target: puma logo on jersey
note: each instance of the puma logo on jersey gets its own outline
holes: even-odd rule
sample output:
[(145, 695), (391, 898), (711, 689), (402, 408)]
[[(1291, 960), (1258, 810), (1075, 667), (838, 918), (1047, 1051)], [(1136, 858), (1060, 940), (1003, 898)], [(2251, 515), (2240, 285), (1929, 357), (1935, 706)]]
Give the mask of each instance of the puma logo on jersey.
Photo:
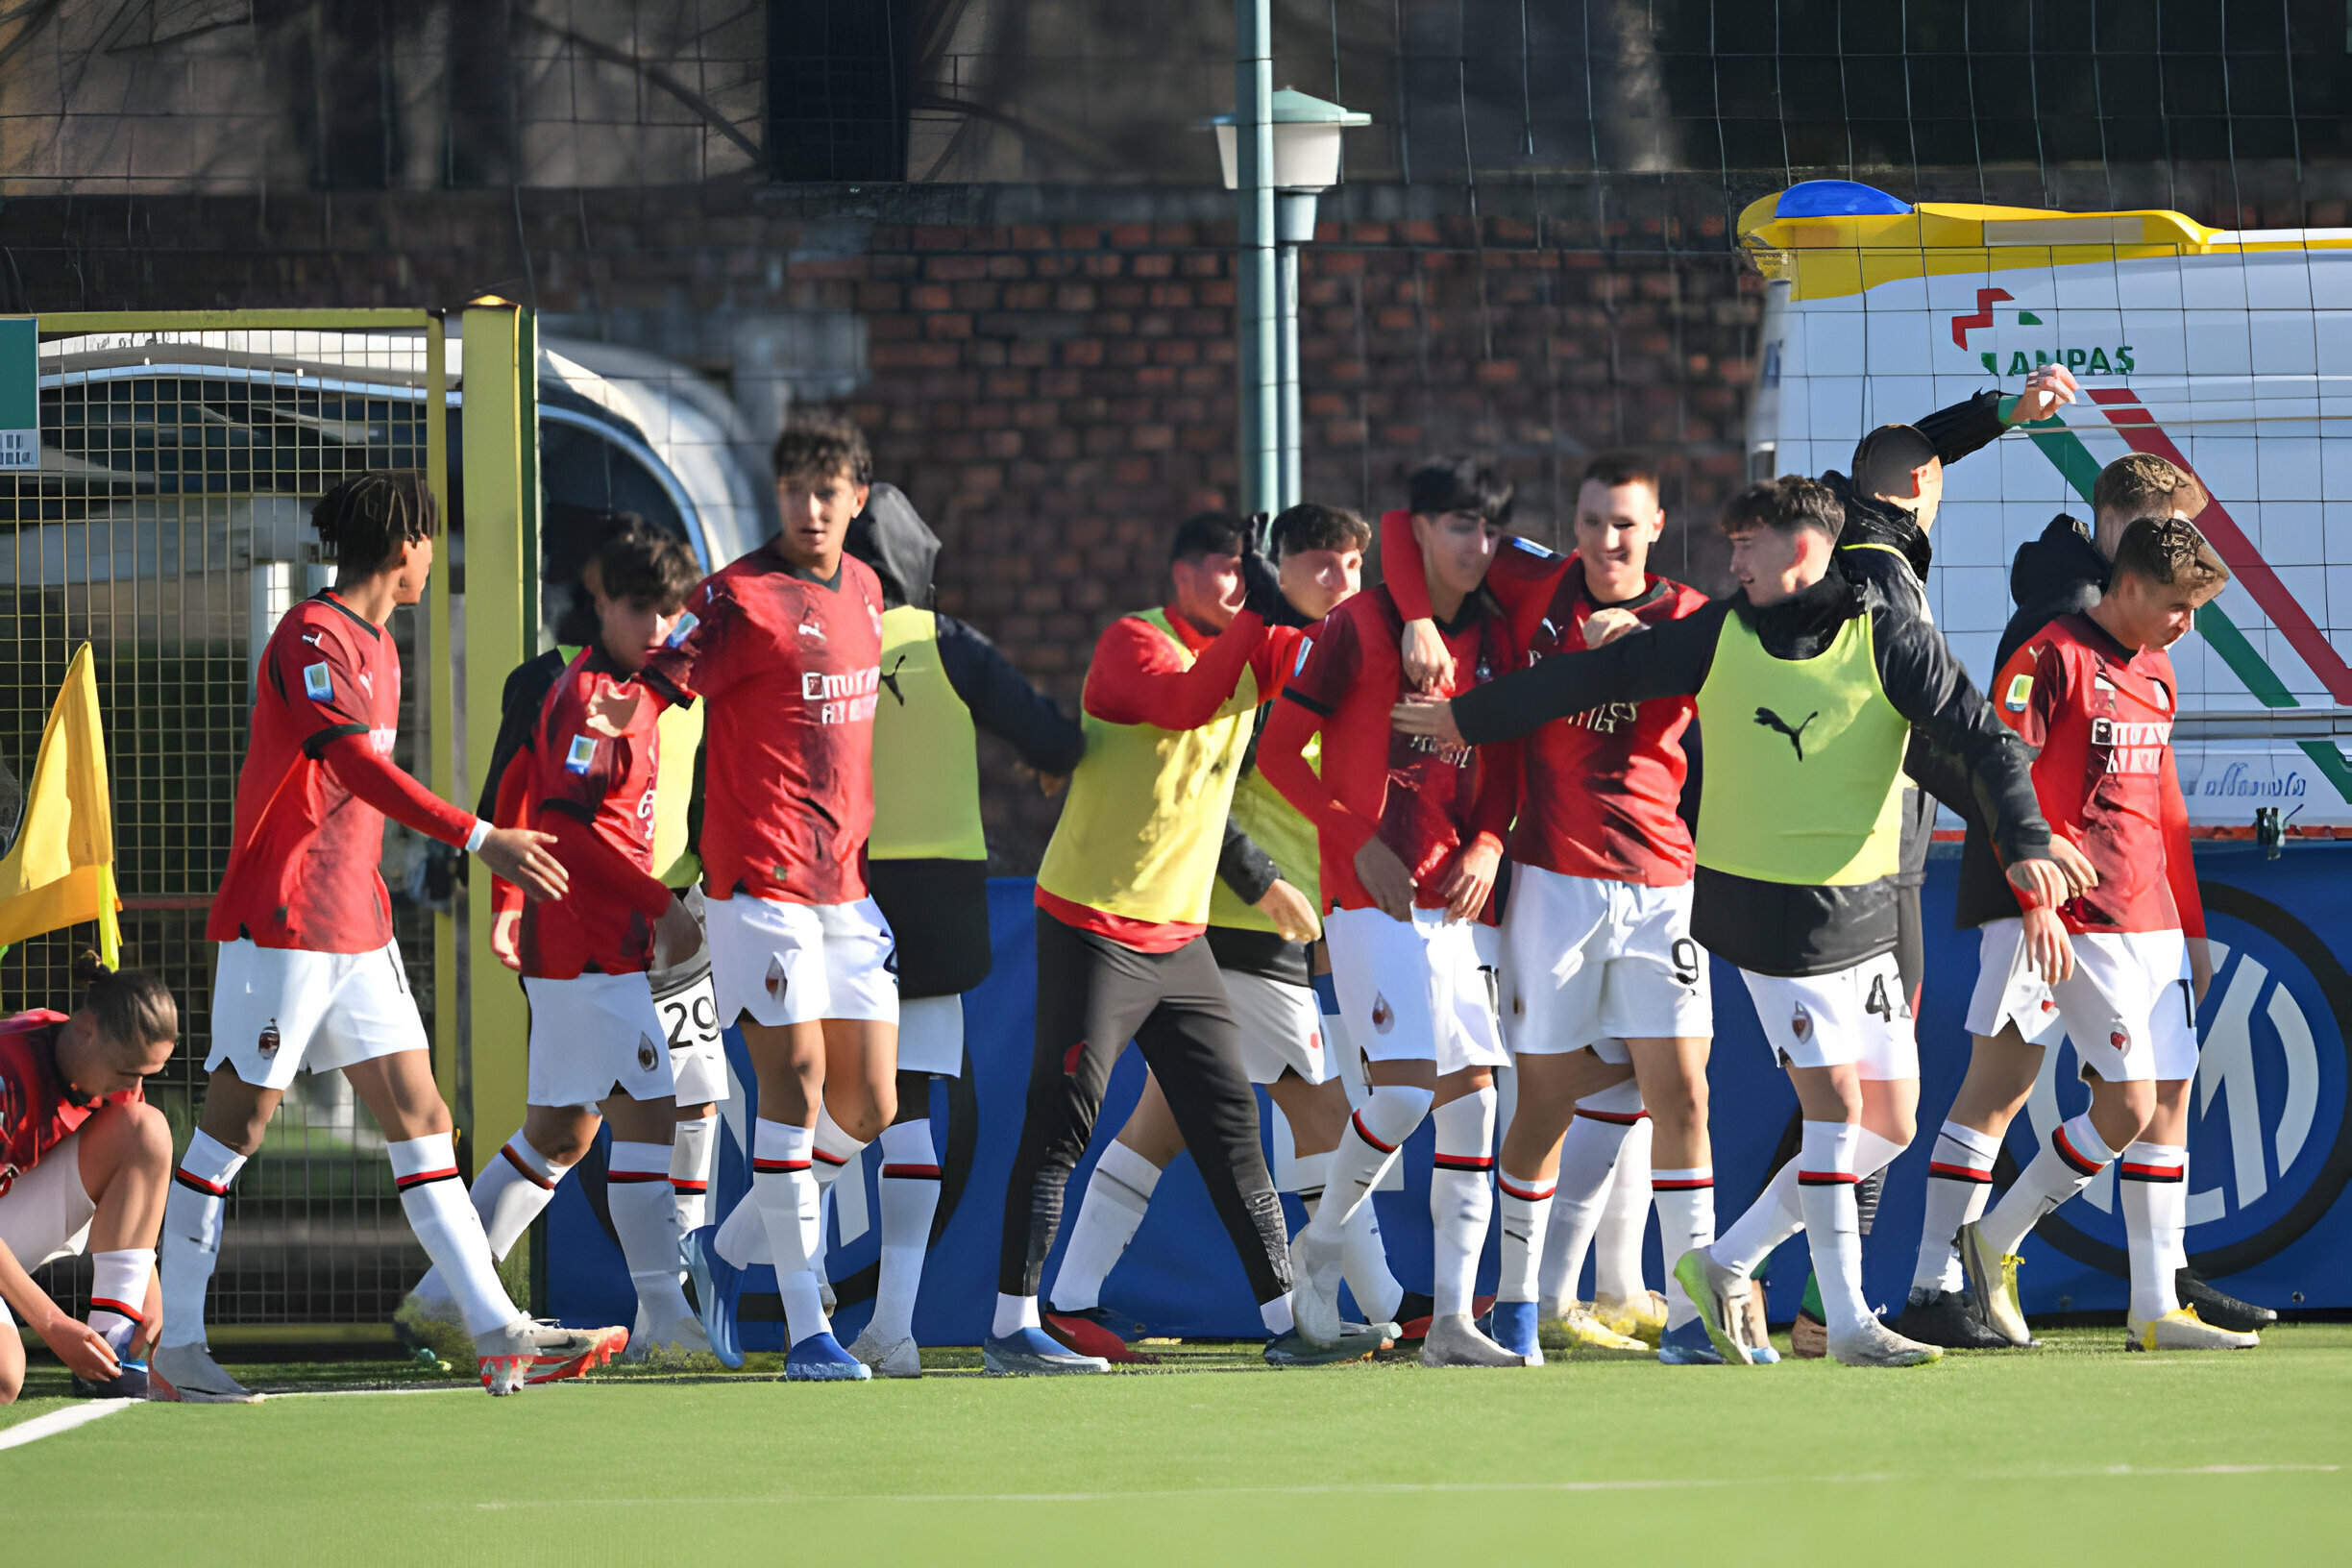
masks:
[(373, 693), (372, 674), (369, 671), (361, 670), (357, 677), (364, 690), (372, 697)]
[(585, 776), (593, 766), (597, 743), (587, 735), (576, 734), (571, 738), (564, 762), (566, 771), (576, 775)]
[(306, 645), (314, 647), (323, 647), (323, 638), (321, 633), (314, 630), (300, 633), (300, 640)]
[(906, 655), (902, 654), (889, 672), (879, 674), (878, 678), (882, 686), (886, 688), (900, 706), (905, 706), (905, 699), (898, 683), (898, 675), (906, 661)]
[(1788, 737), (1798, 759), (1801, 763), (1804, 757), (1801, 740), (1802, 731), (1819, 716), (1818, 709), (1792, 728), (1785, 720), (1769, 708), (1760, 706), (1755, 711), (1753, 721), (1757, 725), (1770, 728)]
[(797, 627), (798, 635), (820, 643), (827, 641), (823, 626), (814, 622), (803, 622)]

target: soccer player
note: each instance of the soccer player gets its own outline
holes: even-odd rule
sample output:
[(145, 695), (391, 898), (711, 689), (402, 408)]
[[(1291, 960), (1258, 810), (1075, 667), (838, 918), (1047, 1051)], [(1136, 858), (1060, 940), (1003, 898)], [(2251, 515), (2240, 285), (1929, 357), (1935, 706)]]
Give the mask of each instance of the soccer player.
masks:
[[(1984, 927), (1984, 961), (1971, 1008), (1970, 1031), (1994, 1048), (2013, 1017), (2053, 1001), (2090, 1086), (2090, 1109), (2065, 1122), (1984, 1219), (1960, 1226), (1958, 1243), (1971, 1292), (1985, 1322), (2011, 1343), (2030, 1342), (2014, 1288), (2015, 1251), (2041, 1216), (2085, 1188), (2105, 1165), (2118, 1161), (2130, 1261), (2129, 1348), (2150, 1351), (2253, 1347), (2258, 1337), (2207, 1324), (2176, 1296), (2174, 1271), (2185, 1264), (2185, 1147), (2149, 1135), (2160, 1099), (2184, 1104), (2198, 1061), (2193, 1011), (2202, 986), (2185, 978), (2188, 941), (2204, 936), (2186, 816), (2169, 747), (2179, 688), (2165, 649), (2189, 630), (2196, 609), (2224, 586), (2229, 573), (2192, 523), (2146, 517), (2122, 530), (2104, 596), (2090, 609), (2062, 616), (2030, 637), (2003, 665), (1995, 687), (1999, 714), (2038, 754), (2032, 773), (2045, 815), (2087, 853), (2097, 872), (2096, 887), (2052, 910), (2026, 903), (2016, 932), (1999, 920)], [(2047, 945), (2053, 926), (2070, 934), (2074, 962), (2044, 989), (2008, 955)]]
[(420, 600), (433, 560), (438, 508), (420, 474), (377, 471), (343, 481), (313, 507), (312, 526), (337, 559), (336, 585), (290, 609), (267, 644), (253, 710), (251, 743), (239, 776), (231, 852), (206, 932), (219, 945), (206, 1101), (167, 1198), (160, 1260), (164, 1326), (151, 1363), (151, 1388), (168, 1399), (240, 1403), (253, 1397), (215, 1364), (205, 1346), (204, 1300), (219, 1251), (225, 1197), (298, 1070), (341, 1069), (384, 1134), (404, 1214), (457, 1303), (486, 1388), (495, 1396), (600, 1365), (626, 1341), (621, 1330), (571, 1331), (520, 1314), (500, 1284), (479, 1217), (458, 1184), (449, 1113), (434, 1085), (424, 1029), (391, 929), (389, 897), (378, 870), (384, 817), (477, 855), (489, 870), (550, 900), (563, 896), (568, 878), (547, 833), (499, 827), (437, 799), (393, 764), (402, 669), (384, 625), (395, 609)]
[[(501, 956), (521, 971), (530, 1009), (526, 1122), (476, 1177), (470, 1194), (494, 1255), (502, 1259), (548, 1204), (606, 1120), (614, 1131), (607, 1178), (610, 1215), (640, 1305), (628, 1353), (641, 1359), (657, 1346), (692, 1352), (709, 1344), (681, 1288), (679, 1218), (670, 1174), (676, 1115), (672, 1050), (647, 977), (657, 951), (671, 959), (702, 946), (701, 929), (682, 898), (652, 876), (653, 800), (664, 767), (655, 704), (642, 703), (618, 734), (590, 720), (590, 703), (604, 689), (629, 686), (676, 624), (698, 574), (686, 545), (666, 531), (639, 522), (600, 546), (587, 574), (599, 634), (561, 670), (520, 750), (502, 774), (497, 821), (547, 830), (574, 883), (562, 901), (528, 900)], [(414, 1290), (420, 1311), (430, 1316), (449, 1297), (437, 1271)]]
[(1114, 621), (1098, 640), (1082, 697), (1089, 744), (1037, 879), (1038, 1012), (1023, 1126), (1007, 1188), (996, 1305), (983, 1362), (995, 1374), (1085, 1374), (1108, 1371), (1106, 1359), (1073, 1353), (1042, 1331), (1037, 1296), (1043, 1264), (1060, 1225), (1067, 1178), (1089, 1141), (1112, 1067), (1131, 1038), (1143, 1053), (1241, 1262), (1278, 1360), (1300, 1350), (1291, 1318), (1286, 1224), (1263, 1157), (1256, 1097), (1242, 1067), (1237, 1021), (1204, 936), (1220, 843), (1257, 705), (1277, 684), (1288, 640), (1267, 634), (1282, 597), (1277, 576), (1235, 517), (1211, 511), (1180, 527), (1171, 552), (1172, 603)]
[[(167, 1065), (179, 1032), (176, 1003), (158, 976), (141, 971), (106, 971), (88, 954), (76, 972), (87, 987), (73, 1016), (37, 1009), (0, 1021), (0, 1296), (72, 1372), (77, 1395), (143, 1398), (151, 1388), (146, 1359), (159, 1324), (153, 1265), (171, 1168), (171, 1134), (163, 1114), (142, 1098), (142, 1080)], [(45, 1262), (92, 1252), (91, 1304), (87, 1322), (73, 1319), (29, 1276)], [(21, 1390), (26, 1364), (23, 1343), (12, 1321), (0, 1324), (0, 1405), (12, 1404)]]
[[(1914, 1338), (1963, 1348), (1999, 1348), (2011, 1342), (1975, 1314), (1954, 1241), (1959, 1225), (1980, 1217), (1991, 1193), (1992, 1170), (2006, 1130), (2037, 1080), (2042, 1049), (2056, 1043), (2063, 1025), (2053, 998), (2043, 996), (2016, 1010), (1996, 1035), (1973, 1039), (1969, 1071), (1941, 1130), (1929, 1170), (1919, 1254), (1908, 1304), (1895, 1326)], [(2011, 581), (2020, 606), (1999, 640), (1995, 668), (2003, 667), (2030, 636), (2063, 616), (2096, 604), (2109, 579), (2111, 560), (2126, 525), (2142, 516), (2193, 521), (2209, 502), (2195, 478), (2158, 455), (2134, 453), (2105, 466), (2094, 486), (2091, 528), (2062, 513), (2016, 553)], [(1963, 847), (1956, 916), (1962, 929), (1999, 926), (2014, 946), (2019, 918), (1980, 825), (1971, 820)], [(2276, 1320), (2276, 1313), (2219, 1292), (2185, 1264), (2175, 1272), (2175, 1290), (2208, 1325), (2239, 1332), (2256, 1331)], [(2158, 1082), (2157, 1106), (2145, 1141), (2182, 1146), (2186, 1129), (2186, 1087)], [(2190, 934), (2185, 943), (2194, 989), (2200, 998), (2212, 970), (2204, 939)], [(1985, 963), (2006, 973), (2016, 966), (2012, 950), (1986, 951)], [(2184, 923), (2194, 919), (2191, 903), (2181, 900)]]
[(1062, 788), (1085, 750), (1084, 730), (1019, 673), (986, 636), (955, 617), (933, 610), (933, 567), (941, 543), (898, 488), (879, 482), (848, 532), (845, 549), (875, 571), (883, 595), (881, 686), (874, 729), (874, 817), (867, 876), (897, 942), (900, 1004), (896, 1119), (884, 1129), (879, 1194), (881, 1247), (874, 1312), (849, 1352), (885, 1378), (921, 1375), (912, 1320), (941, 1190), (941, 1171), (930, 1117), (932, 1080), (961, 1076), (965, 1052), (964, 994), (987, 978), (992, 962), (987, 894), (988, 849), (980, 813), (977, 731), (984, 729), (1007, 741), (1049, 796)]
[[(1546, 723), (1523, 742), (1511, 883), (1504, 921), (1503, 1026), (1517, 1064), (1517, 1105), (1501, 1147), (1502, 1272), (1493, 1317), (1495, 1340), (1538, 1364), (1538, 1270), (1556, 1187), (1569, 1193), (1572, 1224), (1586, 1204), (1594, 1218), (1627, 1130), (1647, 1112), (1653, 1130), (1652, 1180), (1666, 1255), (1674, 1259), (1715, 1237), (1705, 1070), (1712, 1032), (1707, 966), (1690, 935), (1692, 840), (1678, 811), (1688, 764), (1681, 744), (1694, 710), (1687, 696), (1611, 704)], [(1588, 464), (1576, 498), (1574, 555), (1562, 557), (1522, 539), (1509, 542), (1486, 579), (1511, 617), (1512, 640), (1530, 665), (1700, 611), (1705, 596), (1646, 570), (1665, 520), (1655, 470), (1628, 455), (1603, 455)], [(1661, 1358), (1673, 1364), (1718, 1360), (1691, 1304), (1670, 1277)], [(1413, 574), (1420, 559), (1412, 530), (1392, 513), (1383, 542), (1400, 612), (1416, 620), (1425, 603)], [(1639, 1089), (1620, 1106), (1578, 1104), (1608, 1083), (1593, 1069), (1630, 1062)], [(1595, 1135), (1579, 1139), (1573, 1163), (1562, 1168), (1562, 1140), (1574, 1118), (1592, 1122)], [(1592, 1349), (1622, 1351), (1625, 1334), (1584, 1336)]]
[[(1311, 892), (1319, 883), (1314, 828), (1266, 780), (1248, 753), (1234, 796), (1205, 934), (1239, 1025), (1243, 1069), (1280, 1109), (1292, 1136), (1294, 1189), (1311, 1218), (1323, 1193), (1325, 1168), (1350, 1111), (1339, 1065), (1324, 1038), (1311, 969), (1311, 941), (1320, 933)], [(1125, 1343), (1125, 1322), (1100, 1306), (1100, 1289), (1139, 1228), (1162, 1173), (1185, 1143), (1157, 1082), (1147, 1079), (1142, 1097), (1090, 1178), (1042, 1318), (1047, 1331), (1076, 1351), (1118, 1362), (1138, 1359)], [(1276, 625), (1308, 629), (1358, 592), (1370, 528), (1351, 511), (1306, 502), (1275, 517), (1269, 538), (1283, 595)], [(1365, 1205), (1345, 1231), (1346, 1272), (1360, 1308), (1372, 1323), (1385, 1323), (1396, 1314), (1404, 1293), (1389, 1272), (1373, 1208)], [(1262, 731), (1271, 703), (1261, 703), (1255, 722)]]
[[(807, 417), (786, 425), (772, 453), (783, 527), (777, 537), (704, 580), (664, 648), (648, 659), (641, 681), (647, 698), (668, 706), (707, 698), (704, 807), (699, 845), (718, 1017), (723, 1026), (740, 1021), (758, 1082), (750, 1199), (773, 1258), (789, 1333), (788, 1381), (863, 1381), (871, 1375), (833, 1338), (814, 1267), (821, 1248), (817, 1164), (838, 1175), (894, 1116), (898, 1003), (894, 935), (867, 888), (863, 854), (873, 818), (872, 730), (881, 676), (882, 590), (871, 569), (843, 551), (848, 526), (868, 501), (872, 460), (861, 431), (845, 420)], [(735, 1267), (715, 1252), (714, 1227), (696, 1232), (688, 1253), (709, 1323), (741, 1286)], [(625, 729), (628, 700), (608, 693), (590, 713)], [(732, 1336), (723, 1326), (707, 1336), (723, 1355)]]
[[(1322, 1203), (1291, 1246), (1300, 1334), (1313, 1344), (1337, 1343), (1345, 1229), (1425, 1115), (1437, 1134), (1430, 1199), (1434, 1235), (1432, 1314), (1420, 1360), (1432, 1366), (1519, 1366), (1529, 1359), (1493, 1341), (1472, 1322), (1473, 1281), (1491, 1217), (1496, 1066), (1506, 1064), (1472, 923), (1490, 918), (1491, 893), (1516, 795), (1517, 759), (1508, 748), (1494, 758), (1392, 730), (1388, 713), (1405, 687), (1399, 646), (1405, 624), (1393, 586), (1359, 594), (1316, 627), (1266, 727), (1258, 760), (1269, 782), (1316, 825), (1326, 940), (1347, 1035), (1369, 1061), (1370, 1091), (1332, 1153)], [(1456, 675), (1448, 693), (1495, 678), (1517, 658), (1508, 625), (1484, 587), (1509, 509), (1510, 486), (1469, 459), (1429, 463), (1409, 478), (1411, 527), (1423, 563), (1424, 589)], [(1319, 773), (1305, 750), (1321, 734)]]
[[(649, 972), (649, 981), (665, 1022), (678, 1108), (669, 1175), (681, 1235), (702, 1227), (716, 1162), (719, 1102), (729, 1097), (729, 1084), (705, 943), (690, 954), (668, 955), (673, 968)], [(600, 641), (600, 586), (593, 548), (556, 620), (555, 647), (527, 661), (508, 674), (502, 695), (502, 723), (477, 808), (488, 821), (506, 821), (498, 807), (508, 765), (529, 744), (550, 690), (580, 650)], [(652, 867), (656, 880), (684, 894), (688, 908), (700, 919), (700, 864), (690, 844), (692, 819), (699, 807), (699, 757), (705, 715), (699, 706), (664, 708), (656, 725), (664, 764), (652, 796)], [(525, 899), (521, 890), (502, 879), (493, 880), (493, 950), (510, 969), (520, 967), (516, 943)], [(654, 527), (635, 512), (607, 513), (591, 538), (596, 549), (617, 535)], [(642, 1342), (649, 1327), (641, 1311), (631, 1341)]]
[(1724, 517), (1740, 593), (1598, 650), (1554, 657), (1451, 702), (1400, 704), (1398, 726), (1450, 744), (1505, 742), (1551, 719), (1608, 702), (1695, 696), (1715, 786), (1703, 792), (1697, 836), (1693, 937), (1741, 968), (1770, 1045), (1789, 1073), (1805, 1117), (1801, 1157), (1715, 1244), (1686, 1253), (1675, 1268), (1721, 1357), (1743, 1365), (1755, 1360), (1741, 1329), (1750, 1275), (1773, 1245), (1806, 1230), (1828, 1317), (1830, 1353), (1847, 1364), (1906, 1366), (1941, 1354), (1890, 1333), (1862, 1300), (1854, 1183), (1908, 1142), (1898, 1101), (1870, 1086), (1918, 1078), (1912, 1018), (1894, 962), (1900, 770), (1912, 735), (1948, 754), (1995, 831), (2011, 882), (2049, 903), (2073, 886), (2050, 853), (2025, 762), (1932, 626), (1835, 570), (1843, 509), (1820, 482), (1790, 476), (1744, 491)]

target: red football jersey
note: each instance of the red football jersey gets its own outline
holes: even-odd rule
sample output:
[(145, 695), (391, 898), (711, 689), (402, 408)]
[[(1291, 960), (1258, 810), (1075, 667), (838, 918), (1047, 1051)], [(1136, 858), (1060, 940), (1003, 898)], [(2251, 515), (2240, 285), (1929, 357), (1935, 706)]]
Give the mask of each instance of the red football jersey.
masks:
[(872, 823), (872, 726), (880, 682), (881, 592), (872, 569), (845, 554), (831, 581), (818, 580), (764, 547), (712, 575), (693, 595), (671, 643), (647, 665), (648, 685), (666, 699), (704, 697), (711, 702), (704, 742), (704, 810), (699, 845), (709, 893), (723, 899), (739, 891), (784, 903), (836, 904), (865, 897), (864, 849)]
[(530, 898), (525, 905), (517, 940), (524, 976), (568, 980), (589, 970), (608, 974), (644, 971), (650, 958), (653, 924), (671, 901), (671, 892), (651, 876), (654, 797), (659, 763), (657, 703), (640, 702), (627, 728), (618, 736), (597, 735), (587, 724), (588, 704), (599, 693), (625, 686), (632, 679), (594, 645), (576, 657), (551, 688), (519, 766), (527, 770), (526, 811), (533, 826), (559, 836), (554, 852), (574, 877), (567, 896), (551, 903)]
[[(1635, 703), (1613, 703), (1544, 724), (1523, 742), (1519, 816), (1510, 845), (1514, 860), (1566, 874), (1657, 886), (1678, 886), (1692, 877), (1693, 847), (1687, 827), (1678, 813), (1688, 766), (1681, 740), (1695, 714), (1695, 699), (1676, 696)], [(1515, 617), (1526, 662), (1584, 649), (1583, 624), (1596, 609), (1580, 571), (1564, 574), (1531, 628)], [(1679, 583), (1650, 575), (1643, 595), (1619, 605), (1648, 625), (1686, 617), (1706, 604), (1706, 597)]]
[(2063, 615), (2024, 643), (2003, 667), (1994, 686), (1996, 711), (2038, 754), (2032, 770), (2038, 801), (2047, 821), (2083, 850), (2098, 873), (2098, 886), (2058, 909), (2071, 932), (2205, 931), (2187, 829), (2187, 815), (2169, 746), (2178, 688), (2168, 655), (2161, 649), (2127, 650), (2086, 613)]
[[(1435, 740), (1394, 732), (1389, 714), (1405, 688), (1399, 646), (1405, 622), (1385, 587), (1365, 591), (1338, 607), (1309, 634), (1260, 745), (1259, 765), (1277, 789), (1317, 825), (1323, 897), (1328, 908), (1374, 908), (1356, 876), (1353, 856), (1375, 832), (1413, 872), (1419, 907), (1444, 907), (1443, 890), (1465, 845), (1482, 832), (1501, 838), (1511, 818), (1515, 761), (1503, 747), (1487, 757), (1472, 747), (1444, 748)], [(1456, 696), (1507, 671), (1514, 660), (1507, 628), (1483, 594), (1467, 600), (1455, 624), (1438, 627), (1455, 658), (1456, 679), (1444, 696)], [(1303, 742), (1318, 728), (1322, 734), (1320, 774), (1303, 762)]]
[(0, 1021), (0, 1197), (6, 1196), (15, 1177), (33, 1168), (47, 1152), (72, 1134), (104, 1105), (136, 1103), (144, 1097), (138, 1086), (82, 1103), (73, 1101), (55, 1063), (57, 1032), (68, 1020), (65, 1015), (47, 1010), (32, 1010)]
[[(362, 737), (381, 770), (391, 774), (401, 692), (401, 668), (392, 640), (330, 591), (297, 604), (282, 619), (265, 650), (251, 717), (251, 738), (235, 795), (232, 852), (207, 925), (207, 940), (225, 943), (245, 935), (261, 946), (338, 953), (371, 951), (392, 940), (389, 896), (377, 869), (382, 852), (383, 810), (354, 794), (322, 758), (327, 747), (346, 736)], [(402, 773), (398, 777), (428, 818), (412, 823), (450, 843), (463, 844), (474, 822), (471, 816), (429, 797)]]

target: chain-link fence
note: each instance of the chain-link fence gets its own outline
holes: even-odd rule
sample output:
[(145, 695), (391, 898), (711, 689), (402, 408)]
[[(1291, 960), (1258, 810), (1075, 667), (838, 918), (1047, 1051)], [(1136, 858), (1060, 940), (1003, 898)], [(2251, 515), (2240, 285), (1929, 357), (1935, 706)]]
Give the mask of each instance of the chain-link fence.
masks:
[[(423, 333), (81, 331), (41, 344), (41, 470), (0, 480), (0, 756), (28, 774), (50, 703), (76, 647), (92, 645), (111, 775), (126, 963), (159, 969), (182, 1005), (182, 1048), (147, 1087), (184, 1147), (205, 1075), (213, 949), (204, 930), (230, 848), (235, 784), (245, 752), (254, 669), (271, 629), (293, 601), (332, 580), (308, 527), (308, 503), (346, 477), (370, 468), (425, 468), (427, 438)], [(423, 1262), (400, 1211), (380, 1136), (339, 1074), (299, 1078), (232, 1194), (211, 1314), (215, 1323), (372, 1320), (387, 1314)], [(385, 856), (398, 933), (427, 1026), (434, 1020), (432, 945), (422, 846), (395, 828)], [(0, 957), (0, 1001), (70, 1009), (72, 955), (94, 943), (94, 926), (31, 939)], [(404, 669), (397, 762), (422, 773), (427, 723), (421, 618), (403, 612), (389, 625)], [(52, 1291), (76, 1303), (86, 1286), (86, 1260), (48, 1270)]]

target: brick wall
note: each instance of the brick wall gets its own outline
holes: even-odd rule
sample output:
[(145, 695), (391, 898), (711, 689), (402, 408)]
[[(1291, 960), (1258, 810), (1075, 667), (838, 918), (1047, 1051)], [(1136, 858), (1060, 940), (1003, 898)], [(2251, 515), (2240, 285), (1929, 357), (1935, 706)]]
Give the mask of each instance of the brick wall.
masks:
[[(991, 633), (1018, 665), (1074, 707), (1093, 638), (1118, 612), (1159, 601), (1168, 528), (1188, 509), (1230, 502), (1235, 470), (1230, 197), (1004, 187), (700, 187), (663, 190), (11, 201), (0, 212), (0, 292), (12, 309), (449, 304), (492, 291), (576, 319), (673, 322), (658, 346), (723, 380), (733, 371), (711, 321), (771, 309), (855, 311), (867, 330), (866, 372), (845, 404), (870, 432), (882, 476), (903, 485), (942, 536), (941, 604)], [(1555, 543), (1585, 453), (1629, 444), (1665, 458), (1670, 516), (1703, 523), (1741, 475), (1740, 429), (1761, 290), (1704, 225), (1570, 222), (1488, 195), (1478, 218), (1458, 188), (1349, 187), (1334, 198), (1302, 267), (1306, 494), (1374, 513), (1398, 500), (1401, 468), (1432, 450), (1489, 451), (1521, 483), (1521, 529)], [(1057, 808), (1016, 784), (992, 742), (988, 814), (1000, 870), (1033, 870)], [(1675, 527), (1660, 548), (1666, 569), (1712, 584), (1721, 566), (1704, 527)]]

